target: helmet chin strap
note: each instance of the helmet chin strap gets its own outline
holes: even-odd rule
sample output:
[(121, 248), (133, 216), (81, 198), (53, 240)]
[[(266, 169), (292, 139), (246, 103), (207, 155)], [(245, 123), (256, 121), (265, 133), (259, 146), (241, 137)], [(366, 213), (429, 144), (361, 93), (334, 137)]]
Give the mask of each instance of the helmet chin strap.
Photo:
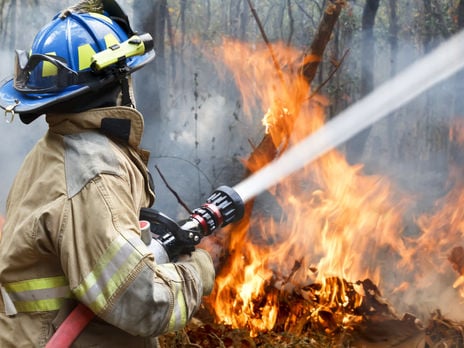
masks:
[(129, 80), (127, 76), (121, 78), (120, 81), (122, 95), (121, 98), (121, 102), (122, 106), (126, 106), (135, 107), (134, 103), (132, 101), (129, 84)]
[(126, 106), (134, 108), (136, 107), (135, 102), (132, 85), (132, 79), (131, 75), (123, 74), (121, 74), (118, 79), (121, 90), (121, 92), (118, 99), (116, 104), (122, 106)]

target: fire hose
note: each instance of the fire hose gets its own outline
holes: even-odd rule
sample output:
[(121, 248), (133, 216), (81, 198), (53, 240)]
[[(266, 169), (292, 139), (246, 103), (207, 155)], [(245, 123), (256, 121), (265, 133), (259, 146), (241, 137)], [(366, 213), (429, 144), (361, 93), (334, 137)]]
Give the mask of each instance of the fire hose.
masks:
[[(199, 208), (194, 209), (188, 218), (180, 222), (176, 222), (160, 211), (150, 208), (142, 208), (140, 214), (140, 225), (142, 233), (142, 240), (148, 245), (155, 256), (156, 262), (161, 263), (174, 261), (180, 256), (194, 251), (196, 245), (200, 243), (203, 237), (210, 235), (216, 230), (242, 218), (244, 214), (244, 202), (234, 189), (227, 186), (219, 186)], [(62, 323), (47, 344), (45, 348), (69, 347), (95, 315), (90, 309), (80, 302)]]

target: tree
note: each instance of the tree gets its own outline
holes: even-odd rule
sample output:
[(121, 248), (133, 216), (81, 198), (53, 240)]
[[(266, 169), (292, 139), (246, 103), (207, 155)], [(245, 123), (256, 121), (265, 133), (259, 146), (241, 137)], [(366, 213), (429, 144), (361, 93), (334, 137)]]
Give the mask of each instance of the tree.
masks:
[[(374, 29), (375, 20), (379, 4), (379, 0), (366, 0), (366, 2), (362, 17), (362, 38), (361, 55), (362, 59), (361, 68), (361, 97), (362, 97), (369, 93), (374, 88), (374, 69), (375, 59), (374, 48), (375, 50)], [(349, 141), (346, 146), (347, 156), (348, 160), (352, 163), (358, 162), (363, 152), (371, 128), (367, 128)]]

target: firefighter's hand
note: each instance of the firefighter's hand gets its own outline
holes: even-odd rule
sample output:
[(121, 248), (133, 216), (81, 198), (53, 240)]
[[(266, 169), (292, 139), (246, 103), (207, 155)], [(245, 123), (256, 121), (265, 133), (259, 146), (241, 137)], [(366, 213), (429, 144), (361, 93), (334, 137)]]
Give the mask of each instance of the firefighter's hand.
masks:
[(215, 272), (213, 263), (211, 257), (207, 251), (198, 248), (189, 255), (183, 255), (180, 261), (187, 262), (191, 262), (197, 271), (203, 284), (203, 296), (209, 295), (212, 291), (214, 285), (215, 277)]

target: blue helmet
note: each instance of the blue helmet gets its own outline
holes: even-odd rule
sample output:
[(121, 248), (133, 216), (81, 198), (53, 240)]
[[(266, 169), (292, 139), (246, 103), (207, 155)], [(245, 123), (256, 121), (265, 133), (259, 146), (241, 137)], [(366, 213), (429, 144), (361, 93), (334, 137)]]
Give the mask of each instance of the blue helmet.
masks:
[(35, 37), (30, 52), (16, 50), (14, 78), (7, 81), (0, 87), (0, 107), (11, 113), (19, 113), (23, 122), (28, 123), (57, 105), (74, 99), (89, 92), (103, 91), (108, 86), (124, 80), (129, 75), (154, 59), (153, 42), (149, 34), (137, 35), (132, 31), (125, 15), (116, 3), (111, 2), (111, 10), (117, 14), (107, 13), (105, 6), (100, 12), (74, 11), (73, 8), (56, 15), (50, 23), (43, 27)]

